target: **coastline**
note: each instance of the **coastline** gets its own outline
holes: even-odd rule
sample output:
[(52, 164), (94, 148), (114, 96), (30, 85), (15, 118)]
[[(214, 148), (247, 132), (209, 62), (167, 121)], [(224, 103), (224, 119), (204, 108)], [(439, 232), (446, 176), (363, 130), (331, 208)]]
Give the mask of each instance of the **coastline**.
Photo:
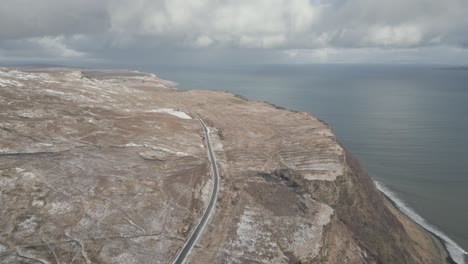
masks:
[[(194, 155), (194, 166), (198, 166), (196, 155), (204, 155), (198, 126), (164, 115), (152, 122), (145, 113), (166, 113), (180, 105), (206, 116), (216, 130), (212, 138), (218, 141), (219, 156), (231, 164), (240, 164), (227, 174), (237, 182), (226, 182), (226, 186), (234, 186), (224, 193), (217, 220), (216, 229), (202, 240), (205, 245), (215, 245), (197, 256), (198, 263), (214, 257), (217, 252), (232, 252), (219, 257), (237, 258), (236, 252), (246, 252), (248, 258), (241, 257), (238, 261), (269, 259), (276, 262), (288, 255), (289, 262), (314, 257), (319, 263), (370, 262), (393, 263), (446, 263), (449, 249), (445, 250), (442, 243), (402, 214), (383, 197), (358, 161), (340, 145), (331, 128), (305, 111), (297, 114), (270, 104), (241, 101), (230, 95), (218, 92), (198, 91), (178, 93), (171, 91), (158, 79), (135, 77), (103, 77), (103, 82), (89, 80), (76, 70), (49, 75), (39, 76), (43, 81), (35, 85), (35, 76), (14, 72), (7, 76), (24, 88), (18, 89), (20, 105), (27, 109), (29, 105), (25, 98), (37, 91), (57, 96), (41, 96), (51, 100), (43, 101), (59, 112), (64, 108), (59, 99), (75, 99), (66, 105), (68, 119), (76, 119), (77, 132), (73, 134), (48, 127), (46, 131), (35, 129), (37, 118), (55, 118), (63, 112), (46, 113), (9, 111), (12, 122), (25, 122), (30, 130), (20, 131), (35, 136), (57, 133), (57, 138), (73, 139), (61, 135), (76, 135), (79, 140), (95, 146), (126, 147), (118, 157), (115, 151), (98, 152), (100, 148), (90, 148), (89, 151), (113, 160), (121, 157), (125, 164), (130, 161), (139, 166), (148, 162), (148, 157), (159, 161), (160, 153), (147, 152), (148, 143), (154, 151), (169, 147), (166, 152), (175, 156), (185, 153), (179, 163), (170, 156), (171, 167), (165, 165), (160, 185), (147, 187), (156, 192), (167, 186), (176, 186), (168, 191), (179, 190), (184, 193), (194, 181), (181, 182), (163, 176), (174, 174), (170, 169), (179, 170), (179, 164), (188, 164), (187, 156)], [(107, 186), (124, 191), (125, 196), (105, 188), (98, 194), (75, 191), (80, 199), (92, 197), (93, 201), (103, 206), (111, 199), (124, 206), (127, 197), (135, 194), (137, 183), (129, 179), (125, 181), (105, 182), (97, 186)], [(17, 134), (12, 135), (13, 148), (8, 153), (19, 154), (55, 153), (56, 142), (32, 146), (27, 152), (15, 145)], [(26, 162), (7, 171), (22, 182), (41, 172)], [(179, 204), (181, 196), (175, 195), (174, 206), (150, 206), (158, 210), (152, 218), (165, 217), (157, 223), (164, 223), (167, 209), (182, 211), (193, 203)], [(90, 167), (89, 179), (93, 177), (92, 170), (115, 167), (113, 161), (88, 164), (80, 153), (71, 157), (81, 167)], [(134, 256), (154, 258), (136, 247), (150, 247), (145, 239), (136, 245), (133, 240), (127, 242), (137, 250), (128, 250)], [(37, 218), (52, 222), (64, 218), (48, 207)], [(246, 167), (250, 172), (266, 171), (280, 181), (246, 177)], [(55, 257), (51, 251), (27, 247), (28, 255)], [(21, 246), (28, 243), (18, 228), (9, 240)], [(82, 255), (103, 262), (104, 253), (89, 251), (83, 246)], [(308, 178), (311, 169), (321, 168), (325, 158), (327, 163), (319, 176), (328, 178)], [(57, 226), (55, 235), (46, 238), (53, 243), (60, 234), (69, 237), (70, 232)], [(89, 128), (82, 125), (83, 115), (93, 131), (103, 136), (88, 138)], [(186, 221), (181, 221), (180, 227), (166, 229), (176, 234), (185, 233)], [(279, 152), (281, 160), (269, 162), (269, 153), (283, 149), (288, 152)], [(35, 205), (30, 201), (43, 197), (35, 194), (23, 200), (24, 208)], [(198, 174), (190, 167), (185, 175), (202, 177), (206, 171), (202, 166)], [(127, 221), (132, 235), (135, 227), (141, 231), (142, 227), (131, 219)], [(107, 241), (93, 242), (92, 246), (103, 243), (102, 248), (121, 246)], [(55, 157), (46, 157), (39, 162), (50, 162), (40, 166), (56, 165)], [(114, 232), (115, 221), (99, 228), (107, 232)], [(174, 252), (175, 246), (168, 241), (165, 248), (158, 247), (163, 252)], [(136, 148), (136, 159), (129, 159), (127, 147)], [(238, 216), (235, 221), (220, 225), (228, 215)], [(96, 102), (106, 106), (109, 112), (93, 109)], [(95, 217), (87, 223), (86, 231), (102, 218)], [(223, 147), (235, 151), (231, 157), (223, 156)], [(269, 237), (274, 242), (266, 249), (262, 237)], [(11, 217), (12, 225), (21, 225), (23, 218)], [(228, 230), (238, 230), (239, 224), (243, 229), (232, 239)], [(322, 228), (322, 238), (318, 239), (318, 229), (309, 229), (310, 225)], [(12, 198), (7, 206), (18, 208), (18, 202)], [(265, 216), (276, 217), (274, 223), (262, 221)], [(154, 183), (152, 171), (137, 171), (148, 176)], [(311, 196), (302, 196), (302, 189), (296, 189), (301, 184)], [(260, 246), (245, 250), (252, 240)], [(45, 182), (54, 180), (46, 177), (63, 177), (59, 175), (46, 174)], [(89, 114), (81, 114), (84, 107), (92, 109)], [(348, 177), (339, 177), (342, 171), (348, 170)], [(284, 159), (292, 169), (276, 170), (285, 167)], [(144, 203), (138, 218), (147, 210)], [(96, 207), (79, 207), (92, 212)], [(228, 233), (220, 238), (216, 230)], [(127, 208), (135, 208), (136, 204), (131, 201)], [(254, 136), (246, 135), (245, 130), (254, 132)], [(160, 125), (172, 129), (154, 129)], [(149, 228), (161, 228), (150, 222)], [(222, 241), (238, 241), (231, 244), (223, 244)], [(89, 180), (90, 186), (96, 186), (96, 181)], [(285, 143), (284, 136), (294, 139)], [(272, 230), (276, 230), (282, 236), (275, 236)], [(78, 214), (71, 219), (79, 219), (83, 214)], [(58, 85), (50, 85), (48, 81), (55, 81)], [(161, 254), (162, 259), (173, 254)], [(129, 130), (132, 124), (139, 129)], [(268, 142), (258, 138), (272, 138)], [(121, 182), (130, 186), (123, 189)], [(69, 259), (74, 256), (69, 254), (63, 257)], [(108, 85), (116, 86), (110, 92)], [(335, 210), (337, 218), (330, 217)], [(108, 175), (114, 175), (114, 171), (110, 169)], [(17, 254), (8, 257), (22, 258)], [(99, 102), (93, 98), (105, 98)], [(75, 173), (68, 178), (74, 180)], [(130, 174), (136, 178), (141, 174)], [(239, 201), (238, 197), (249, 197)], [(151, 196), (150, 201), (159, 198)], [(108, 122), (97, 123), (100, 119)], [(55, 128), (64, 124), (58, 123)]]
[(426, 222), (426, 220), (420, 216), (409, 207), (390, 190), (386, 186), (379, 182), (374, 181), (377, 188), (383, 196), (388, 203), (402, 216), (414, 223), (419, 227), (426, 231), (430, 234), (434, 241), (446, 258), (446, 263), (453, 264), (466, 264), (465, 258), (467, 256), (465, 251), (457, 244), (441, 231), (437, 229), (437, 228)]
[[(377, 190), (382, 194), (386, 202), (396, 210), (401, 216), (415, 224), (420, 228), (424, 230), (429, 234), (448, 264), (467, 264), (468, 256), (468, 252), (467, 252), (447, 235), (437, 228), (433, 226), (411, 208), (393, 192), (380, 182), (373, 180), (376, 185)], [(291, 112), (299, 112), (282, 107), (266, 101), (261, 102), (266, 103), (275, 108)], [(316, 118), (320, 122), (329, 127), (331, 127), (323, 120)], [(248, 98), (234, 94), (242, 99), (249, 101)], [(310, 115), (315, 118), (312, 114), (308, 113)]]
[[(373, 180), (376, 185), (377, 190), (382, 194), (385, 200), (401, 216), (413, 223), (418, 227), (427, 232), (445, 260), (449, 264), (467, 264), (468, 253), (444, 233), (429, 223), (412, 209), (406, 205), (404, 201), (402, 200), (394, 193), (381, 183)], [(278, 109), (294, 113), (298, 113), (299, 111), (288, 109), (274, 104), (267, 101), (255, 101), (253, 102), (265, 103), (277, 109)], [(252, 101), (248, 98), (228, 91), (223, 91), (233, 95), (238, 98), (248, 101)], [(321, 123), (330, 128), (330, 125), (323, 120), (317, 118), (310, 113), (304, 112), (316, 119)]]
[[(374, 181), (379, 192), (383, 194), (385, 201), (394, 208), (399, 215), (410, 221), (420, 228), (426, 231), (431, 236), (432, 240), (437, 246), (447, 263), (454, 264), (467, 264), (466, 258), (468, 257), (468, 253), (455, 242), (441, 231), (429, 223), (412, 209), (406, 205), (404, 201), (400, 199), (397, 195), (390, 190), (384, 185), (376, 181)], [(245, 96), (239, 95), (229, 91), (223, 91), (243, 100), (265, 103), (277, 109), (283, 110), (294, 113), (301, 112), (276, 105), (267, 101), (261, 101), (251, 100)], [(177, 87), (179, 83), (171, 81), (167, 81), (173, 84), (167, 88), (180, 91)], [(304, 112), (315, 118), (320, 122), (329, 127), (331, 126), (324, 121), (315, 117), (312, 113)], [(135, 72), (144, 74), (146, 72), (135, 71)], [(153, 73), (149, 75), (156, 77)]]
[[(453, 264), (466, 264), (466, 258), (468, 257), (468, 253), (440, 230), (433, 226), (420, 216), (412, 209), (406, 205), (404, 201), (397, 197), (394, 193), (381, 183), (374, 181), (379, 192), (382, 193), (385, 199), (396, 211), (401, 216), (415, 224), (418, 227), (426, 231), (431, 236), (432, 240), (446, 260), (446, 263)], [(265, 103), (277, 109), (283, 110), (296, 113), (300, 111), (285, 108), (266, 101), (259, 101), (253, 100), (254, 102)], [(253, 101), (246, 97), (229, 91), (223, 91), (238, 98), (248, 101)], [(329, 124), (322, 120), (317, 118), (310, 113), (305, 112), (315, 118), (320, 122), (329, 127)], [(180, 83), (173, 82), (174, 84), (170, 89), (178, 90), (176, 86)]]

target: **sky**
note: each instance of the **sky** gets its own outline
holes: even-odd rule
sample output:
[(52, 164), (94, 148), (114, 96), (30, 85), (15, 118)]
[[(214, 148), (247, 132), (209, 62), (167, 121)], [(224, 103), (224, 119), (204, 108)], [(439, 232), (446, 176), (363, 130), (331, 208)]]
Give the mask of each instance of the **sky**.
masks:
[(214, 64), (335, 63), (400, 63), (468, 65), (468, 0), (251, 0), (46, 0), (0, 0), (0, 62), (51, 62), (88, 65), (97, 64), (133, 65), (138, 64)]

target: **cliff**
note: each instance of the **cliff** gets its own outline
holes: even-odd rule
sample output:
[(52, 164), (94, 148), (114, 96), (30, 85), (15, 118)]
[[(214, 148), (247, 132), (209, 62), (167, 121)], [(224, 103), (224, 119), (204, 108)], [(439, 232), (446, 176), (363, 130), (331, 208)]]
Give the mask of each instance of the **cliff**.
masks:
[(188, 258), (188, 263), (445, 263), (447, 255), (440, 243), (427, 232), (402, 215), (386, 200), (360, 165), (338, 142), (328, 126), (307, 113), (287, 111), (266, 103), (252, 102), (228, 93), (208, 91), (177, 91), (169, 87), (174, 84), (148, 74), (120, 71), (101, 71), (83, 72), (66, 69), (43, 69), (17, 70), (2, 68), (0, 72), (0, 250), (0, 263), (168, 263), (177, 254), (206, 207), (213, 186), (202, 127), (194, 115), (201, 117), (210, 129), (212, 144), (217, 157), (220, 175), (220, 187), (215, 209), (200, 239)]

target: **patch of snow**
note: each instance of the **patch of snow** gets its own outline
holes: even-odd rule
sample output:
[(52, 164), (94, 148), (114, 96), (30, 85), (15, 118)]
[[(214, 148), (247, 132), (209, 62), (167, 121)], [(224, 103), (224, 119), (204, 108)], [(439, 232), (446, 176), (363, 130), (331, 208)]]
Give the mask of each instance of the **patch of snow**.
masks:
[(315, 256), (318, 254), (320, 247), (320, 243), (314, 243), (314, 241), (321, 241), (323, 233), (323, 227), (329, 223), (334, 212), (332, 208), (326, 205), (322, 205), (319, 213), (315, 215), (313, 223), (302, 223), (297, 226), (293, 234), (293, 238), (288, 248), (289, 250), (295, 252), (298, 256), (306, 258), (308, 255)]
[(41, 74), (28, 73), (17, 70), (14, 70), (9, 72), (10, 76), (16, 79), (27, 81), (28, 80), (33, 80), (38, 79), (43, 77), (43, 75)]
[(44, 83), (60, 83), (60, 82), (52, 80), (48, 80), (46, 79), (41, 81)]
[(209, 202), (212, 191), (213, 187), (212, 189), (213, 184), (212, 183), (212, 178), (208, 179), (203, 187), (202, 186), (201, 193), (201, 198), (205, 205), (207, 205)]
[(43, 200), (37, 199), (39, 200), (33, 200), (31, 204), (32, 204), (33, 207), (37, 207), (39, 208), (44, 207), (44, 203), (45, 204)]
[(211, 143), (212, 141), (212, 146), (214, 151), (217, 151), (222, 152), (223, 150), (223, 144), (221, 143), (221, 139), (220, 139), (218, 130), (215, 128), (209, 128)]
[(25, 172), (23, 176), (23, 178), (30, 180), (32, 180), (36, 178), (36, 175), (30, 172)]
[(189, 115), (184, 112), (176, 110), (177, 109), (165, 108), (161, 108), (159, 109), (155, 109), (147, 111), (147, 112), (158, 113), (165, 113), (176, 116), (183, 119), (192, 119)]
[(71, 80), (82, 79), (83, 77), (82, 73), (79, 71), (71, 71), (73, 72), (66, 73), (64, 76), (66, 79)]
[[(240, 253), (253, 253), (258, 252), (258, 244), (269, 245), (274, 245), (273, 248), (277, 247), (276, 243), (270, 241), (271, 233), (267, 232), (261, 228), (261, 224), (258, 220), (258, 216), (262, 214), (260, 211), (253, 209), (247, 208), (237, 225), (236, 236), (237, 234), (237, 240), (232, 241), (232, 245), (240, 250), (239, 254)], [(263, 247), (263, 251), (275, 251), (270, 247)]]
[(49, 143), (39, 143), (36, 145), (41, 146), (50, 147), (55, 146), (53, 144)]
[(160, 84), (156, 84), (156, 87), (163, 88), (167, 88), (165, 89), (169, 88), (163, 84), (159, 83)]
[(5, 252), (3, 251), (7, 251), (8, 248), (4, 245), (0, 243), (0, 253)]
[(132, 143), (128, 143), (124, 146), (127, 147), (145, 147), (145, 145), (138, 144)]
[(3, 87), (12, 86), (16, 86), (20, 87), (24, 85), (23, 84), (19, 82), (14, 80), (2, 79), (0, 77), (0, 86)]
[(11, 149), (7, 148), (0, 148), (0, 153), (7, 153), (11, 152)]
[(65, 93), (58, 91), (48, 89), (44, 89), (45, 92), (58, 95), (65, 95)]
[(34, 233), (36, 228), (38, 225), (37, 221), (37, 217), (34, 215), (33, 215), (17, 225), (18, 231), (19, 229), (21, 233), (29, 235), (30, 234)]
[(88, 85), (84, 84), (81, 86), (94, 89), (100, 89), (102, 88), (94, 85)]
[(60, 214), (69, 213), (73, 212), (74, 208), (75, 207), (71, 204), (65, 201), (55, 201), (48, 205), (48, 212), (52, 215)]
[(190, 156), (190, 154), (183, 152), (176, 151), (172, 150), (162, 147), (145, 144), (139, 144), (131, 143), (127, 143), (127, 144), (123, 146), (128, 147), (141, 147), (148, 148), (159, 151), (165, 152), (179, 156)]
[(43, 110), (39, 109), (31, 109), (33, 110), (25, 109), (27, 110), (23, 110), (17, 111), (17, 115), (20, 117), (29, 118), (41, 118), (45, 116), (46, 114)]

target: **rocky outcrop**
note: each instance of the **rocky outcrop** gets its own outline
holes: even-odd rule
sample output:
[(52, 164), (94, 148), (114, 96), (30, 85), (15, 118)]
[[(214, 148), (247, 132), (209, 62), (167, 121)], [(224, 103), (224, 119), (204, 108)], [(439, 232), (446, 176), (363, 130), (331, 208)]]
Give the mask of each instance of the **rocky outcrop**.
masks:
[(17, 70), (2, 68), (0, 72), (0, 250), (1, 263), (168, 263), (178, 251), (205, 208), (212, 186), (202, 128), (192, 115), (200, 115), (210, 128), (213, 149), (216, 153), (221, 177), (219, 195), (214, 214), (188, 259), (190, 263), (444, 263), (447, 254), (430, 234), (399, 213), (376, 188), (374, 183), (358, 163), (338, 142), (328, 126), (306, 113), (288, 111), (266, 103), (254, 102), (224, 92), (198, 91), (182, 92), (167, 88), (173, 84), (155, 76), (136, 72), (97, 71), (83, 72), (67, 69)]

